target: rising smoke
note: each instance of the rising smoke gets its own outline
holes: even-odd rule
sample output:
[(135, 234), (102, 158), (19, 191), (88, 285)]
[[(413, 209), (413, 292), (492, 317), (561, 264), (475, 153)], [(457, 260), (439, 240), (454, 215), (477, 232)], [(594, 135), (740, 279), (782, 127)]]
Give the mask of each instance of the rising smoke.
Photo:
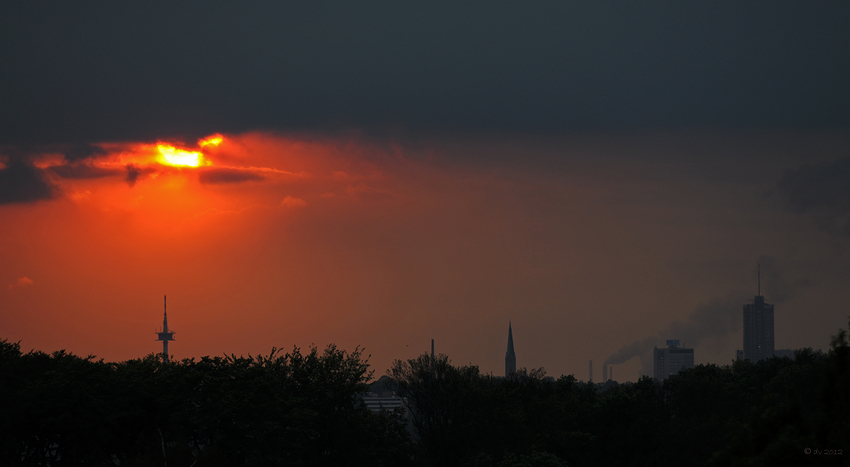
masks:
[(777, 185), (778, 192), (785, 205), (786, 209), (797, 214), (810, 216), (818, 227), (835, 234), (850, 237), (850, 182), (850, 157), (836, 161), (820, 164), (807, 164), (795, 169), (786, 171)]
[(791, 299), (802, 289), (811, 285), (810, 281), (806, 278), (789, 279), (787, 269), (778, 265), (775, 257), (762, 255), (758, 258), (761, 266), (761, 276), (762, 292), (771, 303), (783, 303)]
[[(605, 365), (621, 364), (635, 357), (639, 357), (641, 362), (641, 375), (651, 375), (653, 370), (652, 355), (653, 348), (664, 344), (665, 339), (679, 339), (682, 344), (692, 348), (710, 340), (718, 342), (734, 331), (742, 327), (742, 307), (757, 291), (750, 292), (739, 290), (733, 290), (697, 306), (684, 321), (676, 321), (654, 335), (626, 344), (604, 361)], [(778, 266), (775, 258), (770, 256), (760, 256), (762, 293), (771, 303), (782, 303), (794, 297), (799, 290), (810, 285), (809, 279), (803, 278), (789, 280), (785, 269)], [(753, 274), (755, 280), (756, 269)]]

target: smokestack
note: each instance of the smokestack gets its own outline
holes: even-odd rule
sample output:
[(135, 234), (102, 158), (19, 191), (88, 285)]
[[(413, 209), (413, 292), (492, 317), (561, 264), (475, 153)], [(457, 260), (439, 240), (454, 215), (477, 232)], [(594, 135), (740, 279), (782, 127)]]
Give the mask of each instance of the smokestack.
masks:
[(603, 383), (606, 382), (606, 379), (608, 375), (608, 368), (607, 363), (603, 363), (602, 370), (602, 378), (601, 382)]
[(592, 382), (593, 380), (593, 369), (592, 360), (590, 360), (589, 363), (589, 382)]
[(612, 380), (613, 382), (613, 367), (609, 367), (609, 380)]
[(435, 370), (435, 362), (434, 343), (434, 339), (431, 339), (431, 368), (432, 374)]

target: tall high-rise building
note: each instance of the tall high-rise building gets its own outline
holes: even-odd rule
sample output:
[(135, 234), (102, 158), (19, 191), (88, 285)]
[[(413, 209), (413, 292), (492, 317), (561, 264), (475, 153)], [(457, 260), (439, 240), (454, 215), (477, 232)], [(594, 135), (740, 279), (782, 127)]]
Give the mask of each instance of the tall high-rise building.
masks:
[(515, 373), (516, 373), (516, 358), (512, 334), (512, 327), (509, 321), (509, 331), (508, 338), (507, 351), (505, 359), (505, 376), (508, 377)]
[(660, 349), (656, 347), (653, 352), (654, 379), (663, 380), (683, 369), (692, 368), (694, 365), (694, 349), (684, 348), (679, 348), (679, 340), (667, 340), (666, 342), (668, 347)]
[(773, 357), (775, 348), (774, 335), (774, 305), (767, 303), (761, 294), (755, 296), (752, 304), (745, 304), (743, 308), (743, 358), (754, 362)]
[(743, 358), (754, 362), (773, 357), (775, 348), (774, 335), (774, 305), (767, 303), (761, 293), (760, 286), (760, 266), (759, 264), (758, 283), (758, 294), (754, 297), (753, 304), (745, 304), (743, 308)]

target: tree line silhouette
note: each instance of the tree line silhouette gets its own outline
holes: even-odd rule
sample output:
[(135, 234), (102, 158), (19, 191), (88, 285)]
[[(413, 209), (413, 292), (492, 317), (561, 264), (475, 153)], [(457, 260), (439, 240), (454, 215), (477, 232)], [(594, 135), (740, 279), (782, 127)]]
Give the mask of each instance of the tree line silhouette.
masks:
[(774, 358), (758, 362), (738, 361), (728, 365), (698, 365), (661, 382), (645, 377), (634, 383), (604, 385), (578, 382), (572, 375), (548, 379), (543, 369), (522, 369), (507, 379), (481, 373), (476, 365), (454, 366), (446, 355), (395, 361), (391, 369), (374, 385), (389, 389), (406, 400), (410, 410), (370, 412), (361, 401), (373, 377), (362, 349), (347, 352), (330, 345), (321, 352), (315, 347), (283, 353), (274, 348), (268, 356), (225, 356), (167, 362), (154, 355), (115, 364), (60, 351), (22, 353), (19, 344), (0, 340), (0, 466), (236, 466), (243, 465), (496, 466), (500, 467), (605, 465), (630, 466), (751, 465), (850, 465), (850, 349), (847, 332), (840, 329), (827, 353), (797, 350), (795, 358)]

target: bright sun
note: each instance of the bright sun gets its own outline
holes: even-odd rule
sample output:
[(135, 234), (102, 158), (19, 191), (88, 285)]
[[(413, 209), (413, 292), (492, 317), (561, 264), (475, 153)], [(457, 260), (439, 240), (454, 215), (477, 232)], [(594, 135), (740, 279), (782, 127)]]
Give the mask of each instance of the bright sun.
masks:
[[(212, 164), (210, 160), (206, 159), (203, 153), (199, 151), (190, 151), (177, 148), (173, 145), (159, 142), (157, 148), (159, 153), (158, 162), (165, 165), (184, 167), (197, 167)], [(215, 134), (198, 141), (199, 148), (216, 148), (225, 140), (221, 134)]]
[[(171, 165), (181, 167), (199, 167), (203, 165), (211, 165), (212, 163), (199, 151), (188, 151), (184, 149), (179, 149), (169, 144), (163, 143), (157, 143), (156, 147), (159, 152), (159, 163), (166, 165)], [(198, 146), (205, 148), (210, 146), (214, 148), (218, 146), (224, 139), (221, 135), (216, 134), (198, 141)]]
[(198, 167), (202, 165), (211, 165), (210, 161), (206, 159), (202, 153), (198, 151), (191, 151), (175, 148), (174, 146), (162, 143), (158, 143), (157, 148), (160, 154), (159, 161), (165, 165), (191, 167)]

